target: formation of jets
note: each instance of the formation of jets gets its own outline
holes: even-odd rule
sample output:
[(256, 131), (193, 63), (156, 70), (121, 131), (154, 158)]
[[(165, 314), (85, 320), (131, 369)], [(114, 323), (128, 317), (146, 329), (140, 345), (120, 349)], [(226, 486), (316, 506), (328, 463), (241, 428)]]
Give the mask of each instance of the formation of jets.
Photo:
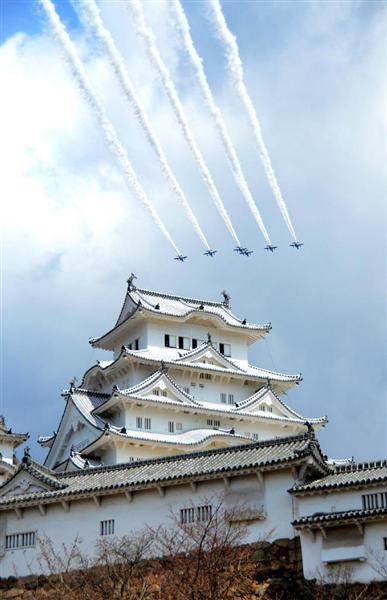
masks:
[[(249, 257), (253, 252), (253, 250), (250, 250), (245, 247), (238, 246), (233, 250), (241, 255)], [(217, 252), (217, 250), (208, 249), (203, 255), (210, 257), (214, 257)], [(304, 244), (302, 242), (295, 241), (289, 245), (299, 250)], [(276, 246), (269, 244), (263, 248), (268, 251), (273, 252), (278, 248)], [(173, 259), (179, 261), (183, 262), (189, 257), (182, 255), (178, 255)]]
[(251, 250), (249, 250), (245, 247), (238, 246), (233, 250), (236, 252), (240, 254), (240, 255), (249, 256), (254, 252)]

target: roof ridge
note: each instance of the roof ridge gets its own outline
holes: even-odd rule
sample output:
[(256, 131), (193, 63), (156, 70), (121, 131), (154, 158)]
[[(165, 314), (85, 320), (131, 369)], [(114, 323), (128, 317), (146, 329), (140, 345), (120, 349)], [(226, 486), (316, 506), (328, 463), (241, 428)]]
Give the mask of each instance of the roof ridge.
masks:
[(356, 472), (387, 467), (387, 459), (376, 460), (356, 463), (351, 463), (343, 465), (334, 465), (334, 473), (352, 472)]
[[(119, 470), (125, 468), (134, 468), (146, 464), (152, 464), (172, 462), (177, 459), (182, 460), (189, 460), (197, 457), (217, 454), (236, 453), (245, 450), (251, 450), (255, 448), (283, 445), (311, 439), (309, 433), (305, 433), (295, 436), (288, 436), (283, 438), (264, 440), (248, 444), (244, 443), (236, 446), (186, 453), (178, 455), (146, 459), (133, 462), (129, 462), (112, 465), (106, 465), (89, 469), (82, 470), (82, 473), (103, 471), (104, 470), (110, 471)], [(74, 472), (58, 473), (57, 478), (63, 478), (76, 476), (80, 473)]]
[(182, 296), (174, 294), (170, 294), (163, 292), (159, 292), (142, 288), (137, 287), (132, 291), (137, 291), (141, 293), (149, 294), (155, 296), (163, 297), (163, 298), (179, 300), (187, 301), (196, 303), (201, 304), (201, 303), (210, 305), (219, 306), (224, 308), (223, 302), (216, 302), (212, 300), (207, 300), (191, 298), (186, 296)]

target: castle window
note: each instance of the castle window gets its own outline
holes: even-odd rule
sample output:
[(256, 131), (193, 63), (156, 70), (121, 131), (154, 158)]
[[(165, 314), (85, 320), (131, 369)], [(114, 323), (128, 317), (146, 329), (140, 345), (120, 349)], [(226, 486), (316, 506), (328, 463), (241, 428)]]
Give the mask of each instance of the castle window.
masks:
[(196, 387), (196, 382), (191, 382), (191, 387)]
[(114, 533), (114, 529), (115, 523), (114, 519), (112, 519), (108, 520), (100, 521), (100, 535), (104, 536), (107, 535), (113, 535)]
[(144, 427), (146, 430), (150, 430), (151, 428), (151, 418), (145, 418), (144, 421)]
[(136, 426), (138, 429), (142, 429), (143, 425), (143, 421), (142, 417), (136, 417)]
[(165, 334), (165, 347), (176, 348), (176, 337), (175, 335)]
[(153, 395), (159, 396), (160, 390), (158, 389), (154, 389), (153, 391)]
[(184, 387), (183, 389), (185, 393), (189, 395), (190, 393), (190, 388), (188, 387)]
[(254, 441), (258, 441), (259, 439), (259, 434), (257, 433), (252, 433), (252, 438)]
[(387, 492), (378, 492), (380, 493), (375, 493), (362, 495), (362, 499), (363, 509), (367, 510), (381, 508), (387, 508)]
[(31, 547), (35, 546), (35, 531), (31, 531), (33, 532), (28, 532), (6, 535), (5, 542), (5, 549), (8, 550)]
[(168, 391), (164, 390), (161, 392), (161, 396), (166, 397), (167, 397), (167, 392)]
[(234, 398), (234, 394), (228, 394), (228, 404), (233, 405), (235, 404)]
[(220, 422), (219, 420), (207, 419), (207, 425), (211, 426), (215, 428), (219, 428), (220, 426)]
[(204, 388), (204, 384), (202, 383), (200, 383), (199, 386), (200, 388)]
[(180, 518), (181, 524), (184, 524), (193, 523), (195, 518), (195, 511), (194, 507), (189, 507), (191, 508), (185, 508), (180, 510)]
[(197, 507), (197, 521), (200, 522), (205, 522), (210, 520), (212, 516), (212, 506), (210, 505), (203, 505), (205, 506), (201, 506)]
[(179, 342), (179, 349), (189, 350), (191, 347), (191, 342), (190, 338), (184, 337), (179, 336), (178, 340)]
[(384, 550), (387, 551), (387, 537), (384, 537), (383, 540)]
[(182, 431), (183, 427), (181, 422), (177, 422), (176, 425), (176, 431)]
[(226, 403), (227, 401), (227, 394), (225, 393), (221, 393), (220, 396), (220, 400), (222, 403)]
[(259, 410), (262, 411), (266, 411), (266, 407), (265, 404), (261, 404), (259, 407)]
[(139, 339), (136, 339), (134, 343), (134, 348), (135, 350), (139, 350)]
[(219, 343), (219, 352), (225, 356), (227, 357), (231, 357), (231, 344)]
[(169, 433), (174, 433), (174, 422), (170, 422), (172, 421), (168, 422), (168, 429)]
[(208, 373), (200, 373), (199, 378), (202, 379), (211, 380), (212, 378), (212, 374)]

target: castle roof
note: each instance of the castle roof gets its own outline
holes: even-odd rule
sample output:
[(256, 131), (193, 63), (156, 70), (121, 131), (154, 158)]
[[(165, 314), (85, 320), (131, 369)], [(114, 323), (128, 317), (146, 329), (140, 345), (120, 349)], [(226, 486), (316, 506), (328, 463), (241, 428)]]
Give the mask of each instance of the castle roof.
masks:
[(344, 488), (353, 487), (373, 486), (387, 482), (387, 460), (376, 461), (364, 463), (352, 463), (341, 466), (335, 466), (327, 476), (309, 483), (300, 484), (291, 489), (291, 493), (298, 495), (306, 495), (320, 493), (323, 491), (333, 491)]
[(11, 443), (14, 448), (18, 447), (28, 439), (29, 435), (28, 433), (14, 433), (11, 429), (6, 426), (5, 420), (3, 416), (0, 416), (0, 442), (6, 442)]
[(319, 529), (323, 526), (328, 527), (343, 525), (353, 523), (360, 523), (375, 520), (387, 520), (387, 507), (383, 508), (365, 509), (361, 509), (333, 512), (325, 513), (321, 512), (299, 518), (292, 523), (296, 529), (312, 529), (316, 528)]
[(196, 299), (174, 295), (128, 286), (124, 302), (115, 326), (103, 335), (96, 338), (91, 338), (90, 342), (93, 347), (113, 350), (118, 340), (131, 325), (131, 321), (138, 318), (152, 317), (186, 321), (196, 317), (214, 320), (219, 327), (232, 329), (246, 334), (246, 338), (251, 342), (255, 341), (269, 332), (271, 328), (270, 324), (259, 324), (247, 323), (245, 319), (239, 319), (231, 311), (227, 303)]
[[(115, 493), (119, 490), (132, 491), (155, 487), (164, 487), (192, 481), (251, 473), (268, 471), (304, 463), (316, 473), (325, 473), (327, 469), (318, 443), (312, 434), (302, 435), (215, 450), (210, 450), (170, 457), (144, 460), (133, 463), (87, 469), (71, 472), (59, 473), (43, 468), (44, 477), (49, 470), (49, 479), (58, 483), (58, 488), (13, 496), (7, 493), (8, 483), (0, 487), (0, 511), (13, 508), (74, 499), (99, 494)], [(14, 477), (30, 466), (22, 464)]]
[[(228, 375), (238, 379), (265, 382), (270, 380), (278, 393), (282, 393), (302, 381), (302, 374), (285, 374), (243, 363), (237, 363), (231, 359), (225, 357), (209, 344), (204, 344), (193, 352), (186, 353), (179, 351), (171, 352), (162, 348), (153, 348), (141, 350), (132, 350), (123, 346), (119, 355), (112, 361), (105, 361), (91, 367), (84, 375), (81, 385), (87, 387), (90, 376), (97, 373), (108, 373), (121, 365), (122, 361), (129, 360), (133, 363), (137, 363), (160, 366), (161, 362), (166, 367), (174, 369), (198, 371), (211, 373), (215, 375)], [(200, 353), (210, 352), (214, 357), (218, 356), (218, 364), (198, 360)]]

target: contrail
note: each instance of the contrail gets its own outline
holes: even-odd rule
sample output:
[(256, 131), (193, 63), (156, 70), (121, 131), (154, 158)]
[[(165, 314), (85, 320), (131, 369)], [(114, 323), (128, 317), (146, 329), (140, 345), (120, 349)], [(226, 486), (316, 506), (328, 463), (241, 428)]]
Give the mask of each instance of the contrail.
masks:
[(211, 248), (194, 214), (188, 201), (169, 164), (156, 133), (147, 116), (128, 73), (124, 60), (117, 47), (110, 32), (104, 24), (98, 7), (95, 0), (78, 0), (77, 8), (80, 8), (81, 17), (87, 26), (92, 29), (105, 50), (124, 94), (134, 110), (136, 118), (142, 127), (151, 146), (157, 157), (172, 190), (185, 210), (196, 232), (207, 249)]
[(39, 0), (39, 1), (45, 12), (52, 30), (55, 36), (61, 44), (64, 51), (66, 61), (71, 70), (73, 76), (94, 113), (107, 141), (119, 164), (127, 182), (137, 198), (149, 212), (156, 224), (173, 247), (177, 254), (181, 254), (179, 249), (169, 233), (161, 219), (149, 200), (144, 190), (138, 180), (135, 172), (129, 160), (125, 149), (120, 141), (113, 125), (106, 115), (104, 108), (100, 102), (90, 83), (85, 70), (81, 62), (76, 49), (59, 17), (51, 0)]
[(216, 103), (208, 82), (203, 65), (203, 61), (196, 49), (191, 36), (189, 24), (183, 8), (179, 0), (170, 0), (170, 6), (172, 7), (184, 44), (186, 50), (190, 57), (195, 69), (198, 82), (208, 108), (214, 120), (232, 170), (235, 180), (255, 219), (267, 243), (271, 246), (271, 241), (257, 206), (253, 198), (244, 175), (235, 149), (232, 142), (222, 115), (220, 110)]
[(244, 80), (243, 68), (236, 39), (229, 29), (224, 16), (222, 10), (219, 0), (209, 0), (209, 4), (212, 10), (213, 21), (217, 32), (226, 49), (226, 53), (229, 67), (235, 86), (247, 112), (254, 134), (261, 160), (270, 186), (284, 220), (294, 241), (298, 240), (275, 175), (267, 149), (264, 143), (260, 124), (254, 107), (251, 99), (248, 93)]
[(168, 68), (161, 57), (155, 42), (155, 37), (152, 31), (145, 21), (142, 5), (140, 0), (124, 0), (126, 5), (131, 11), (135, 25), (136, 31), (145, 41), (150, 59), (158, 72), (175, 114), (177, 120), (183, 132), (184, 137), (193, 155), (209, 191), (210, 195), (235, 242), (239, 246), (241, 245), (233, 226), (222, 201), (203, 156), (197, 145), (189, 126), (184, 109), (179, 97)]

